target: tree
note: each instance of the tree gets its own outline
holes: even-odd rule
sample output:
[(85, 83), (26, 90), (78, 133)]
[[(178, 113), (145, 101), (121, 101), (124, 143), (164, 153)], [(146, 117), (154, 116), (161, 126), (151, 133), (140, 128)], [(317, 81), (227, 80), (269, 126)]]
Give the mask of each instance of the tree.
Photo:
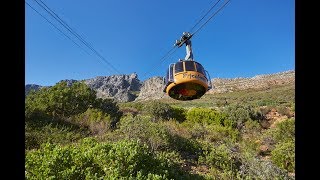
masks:
[(49, 115), (53, 117), (70, 117), (70, 116), (85, 112), (88, 108), (94, 104), (96, 100), (96, 92), (88, 87), (86, 84), (79, 82), (74, 83), (70, 86), (67, 86), (67, 82), (61, 82), (49, 88), (43, 88), (37, 92), (33, 92), (27, 95), (25, 103), (26, 110), (25, 111), (27, 118), (31, 118), (31, 116), (35, 115), (34, 113), (38, 114), (41, 112), (42, 114)]

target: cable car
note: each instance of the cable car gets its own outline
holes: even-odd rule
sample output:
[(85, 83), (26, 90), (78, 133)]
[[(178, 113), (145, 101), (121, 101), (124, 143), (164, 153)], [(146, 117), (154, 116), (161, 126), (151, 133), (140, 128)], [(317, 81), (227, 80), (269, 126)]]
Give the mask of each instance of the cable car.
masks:
[(189, 32), (184, 32), (180, 40), (176, 41), (175, 45), (180, 47), (184, 44), (186, 44), (186, 48), (187, 54), (184, 60), (180, 59), (178, 62), (170, 64), (165, 78), (164, 79), (165, 85), (164, 92), (169, 96), (174, 99), (185, 101), (189, 100), (198, 99), (202, 97), (208, 90), (212, 88), (212, 86), (209, 73), (206, 71), (200, 63), (193, 60), (193, 56), (191, 47), (191, 43), (190, 39), (192, 36)]

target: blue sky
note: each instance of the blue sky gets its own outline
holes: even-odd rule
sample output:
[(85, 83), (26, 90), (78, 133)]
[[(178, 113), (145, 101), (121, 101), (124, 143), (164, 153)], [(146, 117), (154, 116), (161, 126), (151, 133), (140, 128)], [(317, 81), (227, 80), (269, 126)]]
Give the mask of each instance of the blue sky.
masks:
[[(79, 80), (92, 78), (98, 76), (107, 76), (117, 74), (129, 74), (136, 72), (140, 80), (144, 80), (154, 76), (164, 76), (168, 65), (185, 57), (185, 46), (179, 48), (168, 59), (160, 60), (173, 46), (175, 40), (180, 38), (183, 31), (189, 31), (211, 6), (215, 0), (127, 0), (70, 0), (66, 1), (60, 0), (51, 1), (47, 0), (41, 0), (82, 37), (119, 72), (112, 69), (108, 64), (103, 62), (97, 55), (85, 46), (71, 34), (33, 0), (25, 1), (54, 24), (62, 31), (83, 48), (77, 46), (26, 4), (25, 25), (25, 84), (52, 85), (63, 79), (74, 79)], [(199, 31), (191, 38), (194, 56), (194, 60), (200, 62), (210, 74), (211, 78), (251, 77), (260, 74), (275, 73), (295, 69), (295, 2), (291, 0), (231, 0), (226, 7), (217, 14)], [(224, 0), (221, 0), (219, 4), (223, 4)], [(202, 22), (195, 29), (201, 26)]]

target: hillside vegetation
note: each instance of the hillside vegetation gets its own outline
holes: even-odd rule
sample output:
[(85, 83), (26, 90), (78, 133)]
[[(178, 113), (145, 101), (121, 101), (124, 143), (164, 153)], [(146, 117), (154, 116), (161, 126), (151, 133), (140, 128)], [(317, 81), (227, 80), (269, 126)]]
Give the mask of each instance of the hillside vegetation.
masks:
[(247, 90), (215, 94), (206, 94), (201, 99), (183, 102), (170, 99), (163, 99), (138, 102), (117, 103), (110, 99), (97, 98), (96, 92), (80, 81), (68, 86), (66, 82), (61, 82), (51, 87), (31, 92), (26, 96), (25, 107), (25, 140), (26, 156), (25, 171), (26, 179), (154, 179), (270, 179), (295, 179), (295, 86), (291, 84), (273, 86), (267, 89), (255, 90)]

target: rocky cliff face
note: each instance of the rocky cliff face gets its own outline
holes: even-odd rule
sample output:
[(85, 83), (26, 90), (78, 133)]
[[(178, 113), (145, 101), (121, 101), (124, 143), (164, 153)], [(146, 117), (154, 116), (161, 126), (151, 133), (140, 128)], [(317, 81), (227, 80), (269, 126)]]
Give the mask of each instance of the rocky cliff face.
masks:
[[(212, 79), (213, 88), (207, 92), (208, 94), (219, 93), (229, 92), (241, 90), (252, 89), (260, 89), (269, 88), (270, 86), (279, 85), (289, 84), (295, 82), (295, 71), (285, 71), (285, 72), (263, 75), (258, 75), (251, 78), (218, 78)], [(136, 101), (143, 100), (147, 100), (165, 98), (169, 98), (163, 91), (164, 86), (162, 83), (162, 77), (154, 77), (145, 81), (142, 86), (140, 93), (136, 100)]]
[(135, 100), (137, 91), (140, 91), (141, 83), (137, 76), (138, 75), (134, 73), (130, 75), (120, 75), (104, 76), (100, 76), (95, 78), (84, 80), (85, 83), (91, 88), (97, 91), (97, 97), (104, 98), (113, 98), (118, 102), (127, 102)]
[(281, 85), (293, 83), (295, 82), (295, 71), (286, 71), (284, 72), (276, 73), (274, 74), (258, 75), (251, 78), (235, 78), (231, 79), (227, 78), (214, 78), (212, 81), (213, 88), (206, 93), (219, 93), (236, 91), (240, 90), (253, 89), (266, 89), (270, 87), (271, 86), (277, 85)]
[[(127, 102), (135, 100), (137, 96), (136, 94), (140, 91), (141, 83), (139, 79), (138, 78), (136, 73), (134, 73), (130, 75), (119, 75), (105, 76), (101, 76), (89, 79), (83, 80), (84, 84), (85, 83), (91, 88), (97, 91), (97, 97), (102, 98), (113, 98), (115, 101), (120, 102)], [(25, 94), (27, 94), (31, 89), (38, 90), (44, 86), (41, 86), (33, 84), (29, 84), (25, 86)], [(63, 80), (59, 82), (67, 82), (68, 87), (69, 86), (71, 85), (75, 82), (77, 82), (77, 80)]]
[[(137, 74), (134, 73), (130, 75), (121, 75), (103, 76), (99, 76), (94, 78), (83, 80), (89, 87), (97, 91), (97, 96), (101, 98), (112, 98), (119, 102), (125, 102), (156, 99), (165, 98), (170, 98), (163, 92), (164, 86), (162, 82), (162, 77), (153, 77), (146, 80), (142, 84), (138, 78)], [(283, 85), (293, 83), (295, 82), (295, 71), (286, 71), (279, 73), (262, 75), (258, 75), (251, 78), (216, 78), (212, 79), (213, 88), (207, 92), (208, 94), (213, 93), (219, 93), (250, 89), (263, 89), (268, 88), (275, 85)], [(45, 86), (42, 86), (33, 84), (29, 84), (25, 86), (25, 91), (26, 95), (31, 89), (37, 90)], [(67, 82), (69, 86), (77, 80), (61, 80)]]
[(26, 85), (25, 86), (25, 95), (26, 95), (32, 90), (33, 90), (37, 91), (43, 87), (43, 86), (38, 85), (34, 84), (28, 84)]
[(136, 101), (140, 101), (154, 99), (168, 98), (169, 96), (166, 95), (163, 91), (164, 87), (165, 87), (163, 83), (162, 82), (162, 77), (152, 77), (143, 82), (139, 95), (135, 100)]

